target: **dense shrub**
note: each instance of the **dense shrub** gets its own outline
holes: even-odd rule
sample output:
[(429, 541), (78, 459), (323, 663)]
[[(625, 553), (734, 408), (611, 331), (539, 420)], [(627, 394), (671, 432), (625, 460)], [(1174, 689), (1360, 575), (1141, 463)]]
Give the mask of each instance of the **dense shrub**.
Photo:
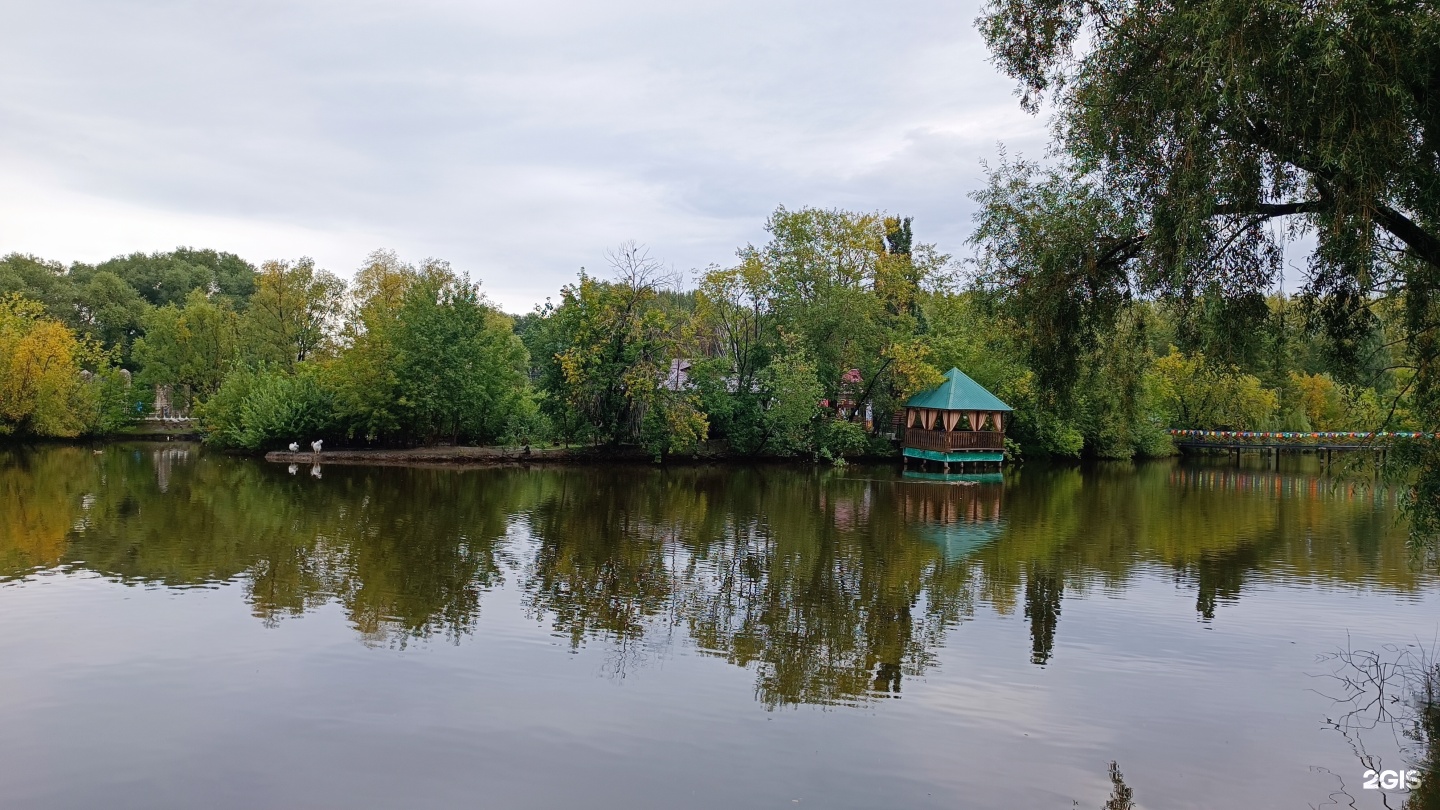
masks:
[(219, 391), (200, 407), (197, 414), (208, 443), (220, 447), (253, 450), (281, 447), (293, 441), (306, 445), (313, 440), (334, 434), (333, 394), (322, 384), (314, 370), (303, 365), (293, 374), (270, 370), (262, 371), (238, 370), (227, 377)]

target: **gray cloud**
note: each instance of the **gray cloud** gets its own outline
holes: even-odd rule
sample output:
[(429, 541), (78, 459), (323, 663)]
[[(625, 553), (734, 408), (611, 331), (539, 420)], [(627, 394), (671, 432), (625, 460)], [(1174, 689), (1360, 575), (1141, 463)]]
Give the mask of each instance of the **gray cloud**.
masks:
[(214, 2), (11, 0), (0, 11), (8, 45), (0, 51), (0, 168), (15, 193), (0, 205), (0, 248), (90, 262), (123, 251), (200, 244), (238, 251), (252, 260), (310, 252), (325, 266), (346, 273), (372, 248), (386, 245), (409, 257), (441, 256), (484, 281), (491, 295), (511, 309), (527, 309), (621, 240), (636, 238), (681, 270), (729, 261), (738, 245), (763, 239), (762, 220), (777, 204), (882, 209), (915, 216), (919, 237), (961, 254), (972, 207), (965, 195), (981, 183), (980, 159), (994, 155), (997, 140), (1037, 156), (1045, 137), (1045, 123), (1022, 113), (971, 26), (979, 4), (915, 0), (886, 4), (835, 2), (440, 2)]

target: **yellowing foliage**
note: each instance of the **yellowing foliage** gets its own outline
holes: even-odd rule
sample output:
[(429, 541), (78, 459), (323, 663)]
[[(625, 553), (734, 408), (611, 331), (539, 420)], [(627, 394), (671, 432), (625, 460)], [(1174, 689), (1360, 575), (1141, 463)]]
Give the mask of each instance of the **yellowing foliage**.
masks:
[(884, 350), (883, 355), (892, 362), (892, 369), (897, 400), (902, 401), (920, 392), (939, 386), (945, 379), (943, 374), (927, 361), (932, 352), (930, 348), (917, 339), (910, 341), (893, 343)]
[(95, 409), (90, 393), (81, 377), (81, 364), (100, 355), (99, 346), (76, 337), (75, 333), (58, 321), (44, 317), (42, 304), (11, 295), (0, 300), (0, 434), (25, 433), (42, 436), (72, 437), (80, 434), (87, 427), (87, 415)]
[(1242, 373), (1239, 369), (1212, 363), (1201, 353), (1187, 355), (1172, 346), (1170, 353), (1154, 361), (1152, 386), (1159, 399), (1171, 412), (1171, 422), (1182, 427), (1200, 427), (1254, 430), (1267, 428), (1274, 419), (1279, 406), (1278, 396), (1253, 375)]
[(63, 562), (69, 532), (83, 512), (84, 494), (95, 487), (95, 466), (89, 451), (72, 447), (50, 447), (32, 456), (20, 456), (0, 449), (0, 580), (34, 569), (55, 567)]
[(1330, 376), (1323, 374), (1306, 374), (1291, 372), (1289, 376), (1290, 382), (1298, 394), (1299, 404), (1303, 409), (1311, 429), (1324, 431), (1337, 430), (1348, 426), (1342, 423), (1346, 414), (1342, 392)]

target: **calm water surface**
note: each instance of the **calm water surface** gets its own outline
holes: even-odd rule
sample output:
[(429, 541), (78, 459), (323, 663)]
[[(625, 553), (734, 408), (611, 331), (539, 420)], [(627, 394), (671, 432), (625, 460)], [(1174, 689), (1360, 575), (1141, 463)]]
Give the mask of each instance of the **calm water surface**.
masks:
[[(1338, 710), (1324, 692), (1325, 655), (1339, 648), (1431, 643), (1440, 631), (1440, 582), (1412, 562), (1391, 494), (1327, 481), (1302, 465), (1273, 471), (1179, 464), (1009, 471), (1003, 479), (964, 484), (902, 478), (894, 468), (435, 470), (283, 467), (172, 444), (0, 451), (0, 808), (805, 808), (1099, 808), (1111, 791), (1107, 766), (1115, 760), (1143, 808), (1324, 806), (1343, 782), (1361, 807), (1380, 806), (1347, 739), (1325, 724)], [(1379, 732), (1367, 744), (1392, 768), (1405, 767), (1395, 739)]]

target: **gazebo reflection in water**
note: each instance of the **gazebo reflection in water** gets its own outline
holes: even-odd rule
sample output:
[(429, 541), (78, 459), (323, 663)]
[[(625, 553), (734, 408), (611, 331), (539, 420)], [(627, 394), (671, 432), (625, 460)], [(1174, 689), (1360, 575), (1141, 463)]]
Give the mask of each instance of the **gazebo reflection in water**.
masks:
[(949, 475), (907, 471), (899, 482), (901, 507), (907, 524), (916, 535), (941, 547), (948, 561), (963, 559), (998, 538), (1004, 530), (1002, 506), (1004, 488), (1002, 475), (998, 473)]

